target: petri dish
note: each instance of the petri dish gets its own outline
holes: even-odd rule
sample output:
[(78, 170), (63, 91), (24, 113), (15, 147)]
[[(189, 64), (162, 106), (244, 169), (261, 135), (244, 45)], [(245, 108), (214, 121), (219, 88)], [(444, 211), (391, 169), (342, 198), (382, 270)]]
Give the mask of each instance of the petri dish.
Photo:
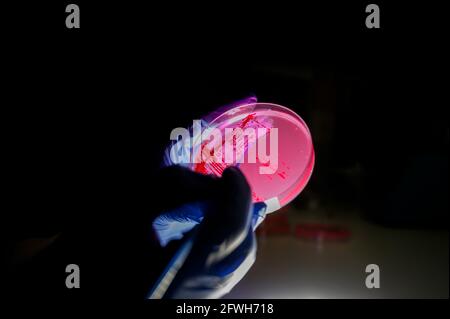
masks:
[[(216, 112), (202, 123), (206, 127), (202, 134), (195, 136), (191, 145), (194, 161), (188, 166), (193, 170), (200, 173), (220, 176), (225, 168), (229, 166), (238, 166), (249, 182), (252, 192), (253, 202), (266, 202), (268, 212), (274, 211), (286, 205), (299, 195), (308, 182), (314, 168), (314, 151), (312, 137), (306, 124), (298, 114), (286, 107), (270, 103), (248, 103), (228, 108), (221, 112)], [(205, 138), (207, 131), (218, 134), (209, 134), (215, 138)]]

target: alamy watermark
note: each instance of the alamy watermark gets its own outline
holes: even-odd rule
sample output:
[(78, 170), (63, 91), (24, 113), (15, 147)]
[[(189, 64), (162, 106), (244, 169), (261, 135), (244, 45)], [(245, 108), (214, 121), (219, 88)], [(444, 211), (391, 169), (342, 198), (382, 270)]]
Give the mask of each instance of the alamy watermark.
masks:
[[(225, 137), (219, 128), (213, 127), (208, 127), (202, 129), (202, 120), (193, 120), (192, 135), (188, 129), (180, 127), (173, 129), (170, 135), (170, 140), (175, 141), (170, 150), (170, 158), (172, 162), (176, 164), (183, 163), (192, 163), (196, 164), (203, 163), (231, 164), (238, 163), (260, 163), (259, 174), (274, 174), (278, 168), (278, 128), (256, 127), (248, 127), (244, 129), (239, 127), (227, 128), (224, 129)], [(200, 150), (197, 152), (193, 151), (196, 149)]]
[(378, 265), (376, 264), (371, 264), (367, 265), (365, 270), (368, 274), (365, 281), (365, 284), (368, 289), (379, 288), (380, 288), (380, 269)]
[(70, 29), (75, 28), (77, 29), (80, 28), (80, 9), (78, 5), (74, 4), (69, 4), (68, 6), (67, 4), (65, 11), (70, 14), (68, 14), (65, 21), (66, 27)]
[(65, 281), (66, 287), (69, 289), (76, 288), (80, 288), (80, 269), (78, 265), (74, 264), (71, 264), (67, 265), (65, 270), (68, 274)]
[(366, 6), (366, 13), (370, 13), (369, 14), (366, 18), (365, 23), (367, 28), (372, 29), (372, 28), (379, 29), (380, 27), (380, 10), (378, 5), (374, 4), (370, 4)]

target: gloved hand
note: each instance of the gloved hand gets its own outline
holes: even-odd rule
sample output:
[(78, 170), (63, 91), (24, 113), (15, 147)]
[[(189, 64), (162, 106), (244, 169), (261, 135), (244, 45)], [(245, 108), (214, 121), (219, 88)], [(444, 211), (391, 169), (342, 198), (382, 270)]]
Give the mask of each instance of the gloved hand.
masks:
[(197, 174), (179, 166), (173, 166), (161, 170), (161, 180), (166, 181), (162, 184), (177, 185), (177, 192), (173, 196), (168, 209), (153, 220), (153, 227), (162, 246), (166, 246), (169, 241), (177, 239), (182, 242), (176, 253), (149, 294), (149, 298), (218, 298), (229, 292), (242, 278), (247, 272), (255, 260), (256, 246), (254, 231), (265, 217), (266, 208), (264, 203), (252, 204), (250, 188), (243, 174), (236, 168), (229, 168), (225, 170), (221, 178)]
[[(159, 242), (163, 247), (173, 240), (179, 240), (183, 238), (185, 234), (201, 223), (204, 217), (204, 213), (208, 206), (205, 202), (195, 202), (186, 204), (179, 207), (163, 213), (156, 218), (153, 222), (153, 227)], [(263, 202), (260, 202), (252, 204), (252, 209), (251, 224), (254, 232), (260, 224), (265, 220), (267, 205)]]

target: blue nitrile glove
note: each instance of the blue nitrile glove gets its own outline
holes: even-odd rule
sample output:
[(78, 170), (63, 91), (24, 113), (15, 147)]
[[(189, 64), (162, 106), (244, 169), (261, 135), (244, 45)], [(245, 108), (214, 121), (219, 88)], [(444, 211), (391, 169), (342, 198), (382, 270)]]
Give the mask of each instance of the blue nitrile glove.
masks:
[[(196, 202), (194, 203), (186, 204), (180, 207), (173, 209), (169, 212), (166, 212), (158, 216), (153, 223), (153, 227), (160, 243), (164, 247), (172, 240), (177, 240), (183, 238), (183, 235), (200, 223), (203, 219), (205, 211), (207, 207), (206, 203), (202, 202)], [(263, 201), (253, 204), (252, 223), (253, 232), (260, 225), (265, 218), (266, 214), (266, 205)]]
[[(166, 246), (170, 240), (181, 239), (180, 247), (149, 294), (149, 298), (218, 298), (229, 292), (242, 278), (247, 272), (255, 260), (256, 250), (256, 243), (254, 231), (265, 217), (266, 205), (262, 203), (252, 204), (250, 188), (243, 174), (236, 168), (229, 168), (225, 170), (221, 178), (206, 176), (191, 172), (184, 168), (178, 167), (171, 167), (172, 175), (181, 174), (186, 183), (190, 185), (189, 192), (196, 194), (190, 203), (171, 209), (154, 219), (153, 227), (162, 246)], [(209, 196), (196, 193), (208, 189)], [(188, 201), (189, 196), (183, 193), (184, 201)]]

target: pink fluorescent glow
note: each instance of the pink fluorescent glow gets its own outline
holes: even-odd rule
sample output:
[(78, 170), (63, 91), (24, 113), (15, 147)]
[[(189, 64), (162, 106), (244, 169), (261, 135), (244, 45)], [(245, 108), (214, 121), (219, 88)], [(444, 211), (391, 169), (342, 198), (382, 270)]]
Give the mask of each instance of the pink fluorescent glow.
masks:
[[(247, 178), (252, 189), (253, 201), (258, 202), (276, 198), (281, 206), (285, 206), (301, 192), (306, 185), (312, 173), (314, 162), (314, 154), (313, 145), (310, 133), (305, 123), (296, 113), (285, 107), (278, 105), (266, 103), (252, 103), (244, 105), (237, 106), (218, 114), (216, 118), (210, 119), (209, 126), (220, 129), (223, 134), (222, 147), (225, 143), (225, 128), (240, 128), (244, 130), (248, 128), (266, 128), (269, 136), (272, 128), (278, 128), (278, 167), (274, 174), (260, 174), (259, 168), (262, 164), (257, 157), (256, 164), (247, 162), (226, 164), (224, 160), (220, 163), (202, 162), (198, 164), (193, 164), (192, 169), (200, 173), (220, 176), (225, 168), (231, 165), (238, 166)], [(246, 154), (251, 148), (256, 148), (262, 140), (268, 143), (269, 139), (258, 135), (257, 143), (249, 144), (246, 138), (243, 146)], [(204, 144), (199, 151), (204, 150)]]

